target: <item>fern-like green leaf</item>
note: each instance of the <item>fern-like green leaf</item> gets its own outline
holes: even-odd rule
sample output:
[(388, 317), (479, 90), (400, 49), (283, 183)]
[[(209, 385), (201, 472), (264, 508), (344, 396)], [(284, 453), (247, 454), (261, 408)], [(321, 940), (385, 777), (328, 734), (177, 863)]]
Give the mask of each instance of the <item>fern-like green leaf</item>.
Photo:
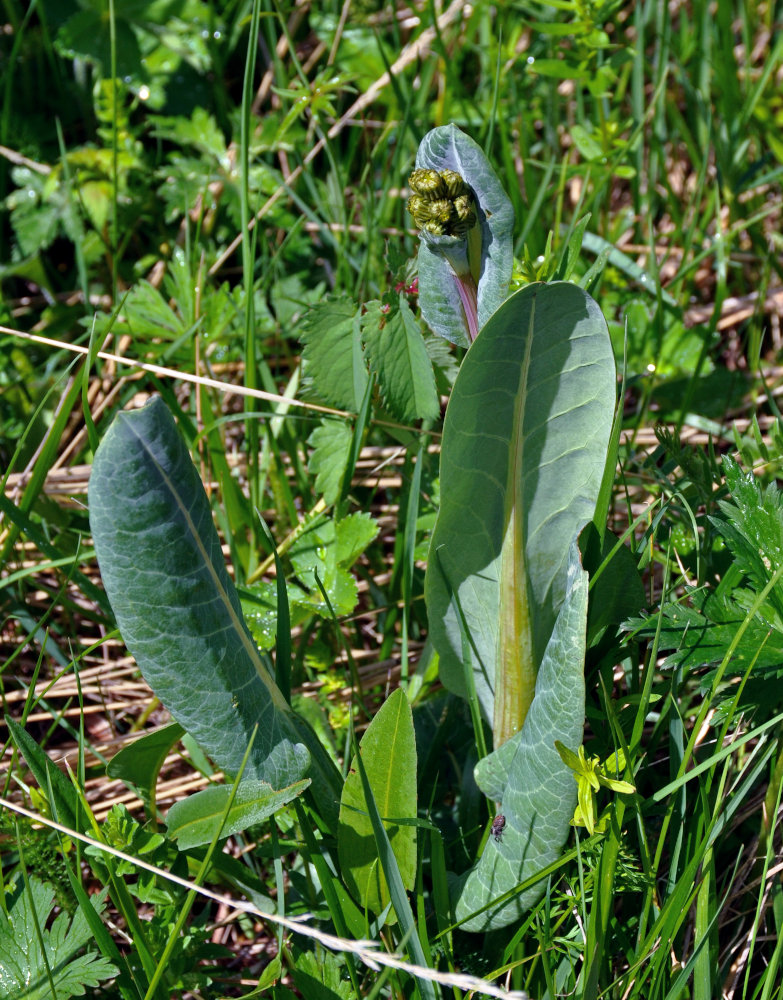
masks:
[[(71, 922), (67, 913), (61, 912), (47, 930), (47, 924), (54, 905), (54, 891), (34, 877), (30, 877), (28, 890), (20, 880), (7, 914), (0, 908), (0, 1000), (49, 1000), (52, 995), (47, 966), (59, 1000), (85, 995), (86, 987), (96, 987), (103, 981), (117, 974), (118, 970), (107, 960), (93, 951), (80, 955), (83, 948), (94, 939), (87, 920), (79, 910)], [(90, 901), (98, 913), (102, 908), (102, 895)], [(36, 925), (42, 935), (39, 941)]]
[[(710, 688), (717, 665), (722, 664), (731, 648), (731, 657), (723, 672), (723, 679), (746, 678), (740, 694), (739, 708), (757, 710), (767, 716), (783, 698), (783, 582), (777, 580), (760, 606), (757, 599), (779, 568), (783, 551), (783, 495), (773, 482), (763, 490), (755, 476), (726, 455), (723, 460), (724, 475), (732, 497), (719, 503), (720, 514), (709, 517), (713, 527), (732, 554), (732, 564), (716, 591), (687, 590), (688, 603), (666, 603), (661, 609), (660, 631), (657, 615), (630, 619), (623, 626), (637, 638), (652, 639), (658, 633), (658, 649), (669, 653), (662, 666), (690, 671), (706, 668), (701, 686)], [(717, 701), (735, 698), (736, 690), (733, 684)]]

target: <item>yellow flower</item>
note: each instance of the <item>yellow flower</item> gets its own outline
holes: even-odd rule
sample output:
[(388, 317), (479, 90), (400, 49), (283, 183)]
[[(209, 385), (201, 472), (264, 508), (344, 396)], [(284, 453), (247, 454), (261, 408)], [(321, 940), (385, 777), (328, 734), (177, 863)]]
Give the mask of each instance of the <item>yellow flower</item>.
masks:
[(584, 750), (584, 746), (580, 746), (576, 755), (559, 741), (555, 741), (555, 746), (563, 762), (573, 771), (578, 789), (578, 800), (572, 825), (585, 827), (591, 836), (598, 827), (596, 819), (597, 792), (601, 786), (626, 795), (635, 792), (635, 786), (613, 776), (625, 770), (625, 757), (621, 750), (613, 754), (603, 763), (596, 757), (587, 758)]

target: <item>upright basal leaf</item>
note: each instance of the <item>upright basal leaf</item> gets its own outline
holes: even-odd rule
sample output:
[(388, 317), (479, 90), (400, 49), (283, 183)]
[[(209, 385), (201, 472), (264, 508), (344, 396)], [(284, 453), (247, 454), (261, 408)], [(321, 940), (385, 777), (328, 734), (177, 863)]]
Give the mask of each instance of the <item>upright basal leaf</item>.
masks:
[[(404, 823), (416, 818), (416, 749), (411, 709), (404, 692), (400, 688), (388, 698), (374, 718), (361, 740), (360, 751), (375, 802), (386, 829), (405, 888), (410, 891), (413, 887), (416, 869), (416, 827)], [(362, 905), (378, 915), (389, 904), (389, 892), (380, 862), (360, 776), (354, 759), (343, 789), (338, 830), (338, 848), (341, 870), (348, 886)]]
[(437, 419), (440, 412), (440, 403), (432, 367), (419, 326), (408, 305), (404, 295), (400, 293), (399, 304), (386, 312), (380, 302), (370, 303), (362, 320), (362, 330), (366, 351), (385, 405), (396, 419), (408, 422)]
[(441, 451), (441, 507), (431, 544), (425, 589), (431, 637), (439, 653), (441, 677), (449, 688), (467, 698), (470, 688), (463, 662), (463, 633), (470, 640), (473, 683), (484, 714), (493, 726), (496, 747), (520, 729), (533, 696), (538, 668), (565, 593), (569, 542), (592, 516), (601, 481), (612, 422), (615, 396), (615, 365), (606, 324), (597, 305), (584, 291), (568, 283), (527, 286), (505, 302), (484, 328), (463, 362), (447, 409)]
[(346, 296), (329, 297), (311, 309), (303, 319), (300, 330), (300, 337), (304, 345), (303, 354), (306, 375), (321, 400), (326, 404), (355, 412), (359, 410), (366, 390), (368, 376), (367, 367), (363, 357), (360, 330), (360, 312), (355, 302)]
[(309, 775), (319, 788), (319, 803), (328, 822), (336, 821), (341, 778), (311, 728), (291, 710), (265, 667), (243, 619), (238, 595), (228, 574), (206, 495), (187, 449), (165, 404), (157, 397), (142, 409), (118, 414), (96, 453), (89, 488), (90, 522), (103, 581), (125, 643), (138, 662), (144, 677), (174, 717), (229, 774), (237, 774), (256, 724), (260, 727), (244, 774), (281, 789)]
[(534, 698), (522, 730), (478, 764), (474, 772), (480, 788), (497, 806), (505, 821), (500, 837), (490, 837), (476, 866), (455, 889), (455, 917), (466, 931), (486, 931), (503, 927), (520, 918), (540, 898), (544, 887), (540, 883), (473, 917), (476, 912), (535, 875), (558, 858), (568, 834), (578, 794), (571, 770), (564, 764), (555, 748), (556, 739), (571, 748), (582, 744), (584, 721), (584, 668), (588, 586), (588, 575), (580, 566), (576, 538), (571, 545), (565, 598), (539, 670)]
[(514, 223), (513, 207), (488, 160), (476, 142), (452, 124), (434, 129), (424, 137), (417, 152), (416, 169), (409, 182), (414, 193), (408, 204), (421, 238), (418, 258), (419, 298), (422, 315), (435, 333), (457, 344), (468, 346), (508, 294), (513, 264), (512, 232)]

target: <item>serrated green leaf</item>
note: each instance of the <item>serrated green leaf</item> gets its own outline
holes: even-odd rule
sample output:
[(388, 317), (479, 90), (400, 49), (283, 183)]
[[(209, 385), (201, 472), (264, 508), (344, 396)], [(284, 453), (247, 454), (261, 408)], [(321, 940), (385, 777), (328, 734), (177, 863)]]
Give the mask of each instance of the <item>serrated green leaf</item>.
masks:
[(329, 599), (331, 610), (323, 601), (319, 593), (313, 590), (312, 599), (315, 610), (324, 617), (331, 617), (332, 611), (339, 617), (351, 614), (355, 609), (358, 602), (358, 586), (354, 577), (345, 568), (338, 566), (333, 566), (328, 572), (322, 583)]
[(225, 136), (218, 126), (216, 120), (204, 108), (198, 107), (193, 110), (190, 120), (183, 116), (170, 117), (156, 116), (150, 132), (157, 138), (163, 138), (179, 146), (193, 146), (210, 158), (215, 157), (220, 158), (226, 156)]
[(94, 180), (85, 181), (79, 185), (79, 198), (94, 229), (98, 232), (103, 232), (112, 207), (113, 188), (109, 180)]
[(325, 419), (323, 423), (314, 429), (308, 439), (308, 443), (313, 449), (308, 462), (309, 471), (315, 475), (315, 488), (328, 505), (333, 505), (339, 497), (342, 482), (348, 462), (353, 435), (350, 427), (343, 421), (335, 419)]
[[(48, 930), (47, 925), (54, 903), (54, 892), (32, 875), (29, 880), (29, 892), (22, 883), (7, 915), (0, 907), (0, 1000), (50, 1000), (51, 990), (36, 928), (36, 920), (41, 933), (45, 954), (59, 1000), (85, 995), (85, 987), (96, 987), (103, 981), (117, 974), (117, 969), (106, 959), (93, 952), (79, 956), (79, 952), (94, 939), (87, 920), (79, 909), (70, 924), (68, 914), (60, 912)], [(90, 903), (97, 912), (101, 911), (103, 894), (90, 897)]]
[(185, 333), (185, 326), (181, 318), (171, 307), (159, 290), (149, 282), (141, 280), (134, 285), (124, 300), (123, 315), (127, 321), (128, 329), (135, 339), (146, 341), (156, 338), (173, 340)]
[[(193, 794), (173, 805), (167, 814), (167, 824), (170, 835), (176, 838), (181, 851), (210, 843), (222, 821), (226, 805), (232, 792), (231, 786), (223, 785), (208, 788)], [(299, 781), (285, 789), (274, 789), (267, 782), (241, 781), (237, 789), (233, 804), (221, 829), (221, 837), (231, 836), (263, 821), (302, 793), (310, 784), (309, 780)]]
[(584, 723), (584, 669), (588, 584), (587, 574), (581, 567), (575, 538), (570, 550), (566, 594), (539, 671), (534, 698), (522, 730), (477, 765), (474, 774), (481, 790), (498, 805), (506, 821), (500, 840), (490, 836), (477, 866), (455, 886), (455, 916), (465, 930), (484, 932), (512, 924), (542, 896), (543, 885), (535, 885), (474, 917), (475, 912), (529, 879), (558, 858), (569, 831), (578, 793), (571, 771), (554, 748), (556, 739), (568, 746), (581, 746)]
[(360, 324), (361, 311), (353, 300), (346, 296), (326, 298), (307, 313), (302, 321), (299, 332), (303, 345), (303, 359), (305, 363), (305, 372), (319, 398), (329, 405), (357, 412), (364, 397), (369, 376), (361, 345)]
[(595, 302), (578, 287), (565, 283), (528, 285), (504, 303), (481, 332), (463, 362), (446, 412), (441, 455), (441, 507), (431, 544), (425, 587), (431, 638), (441, 657), (440, 672), (446, 686), (466, 698), (470, 692), (463, 664), (462, 616), (474, 651), (472, 667), (476, 693), (485, 716), (494, 726), (496, 747), (521, 727), (535, 688), (536, 673), (565, 593), (570, 539), (591, 519), (601, 482), (612, 423), (615, 397), (615, 364), (606, 324)]
[[(726, 654), (746, 616), (746, 612), (736, 604), (724, 598), (698, 591), (688, 590), (693, 607), (689, 607), (682, 603), (666, 603), (660, 610), (662, 620), (657, 646), (661, 652), (673, 650), (661, 664), (662, 670), (679, 666), (689, 671), (720, 662)], [(770, 630), (768, 622), (758, 617), (750, 622), (732, 655), (730, 674), (744, 673), (753, 661), (755, 671), (770, 676), (783, 674), (783, 634)], [(652, 639), (658, 634), (658, 615), (653, 615), (627, 620), (623, 625), (635, 638)]]
[(321, 813), (329, 824), (335, 821), (342, 780), (315, 734), (289, 707), (261, 659), (242, 616), (238, 594), (228, 574), (204, 489), (171, 415), (162, 400), (156, 397), (142, 409), (118, 414), (96, 453), (89, 488), (90, 522), (103, 581), (125, 643), (135, 657), (148, 683), (172, 714), (226, 772), (237, 774), (256, 724), (260, 728), (244, 774), (286, 788), (309, 774), (319, 782)]
[[(760, 710), (764, 715), (777, 701), (783, 669), (783, 588), (777, 581), (761, 605), (757, 604), (759, 592), (765, 589), (780, 565), (780, 554), (783, 547), (783, 497), (775, 483), (771, 483), (763, 490), (753, 473), (742, 469), (730, 456), (723, 456), (723, 467), (731, 498), (719, 503), (720, 514), (709, 518), (718, 535), (724, 540), (732, 556), (731, 567), (716, 592), (688, 588), (687, 593), (690, 603), (666, 603), (658, 615), (631, 619), (623, 625), (635, 637), (657, 637), (658, 649), (669, 652), (661, 667), (668, 669), (678, 667), (687, 671), (722, 664), (731, 649), (731, 659), (721, 669), (725, 677), (744, 676), (738, 708)], [(706, 689), (713, 683), (714, 671), (709, 669), (703, 676), (702, 684)], [(732, 686), (726, 694), (731, 701), (736, 693)]]
[(404, 295), (400, 294), (398, 307), (386, 312), (380, 302), (370, 302), (362, 319), (362, 333), (368, 360), (375, 374), (384, 403), (391, 413), (400, 421), (433, 420), (439, 415), (440, 407), (432, 367), (419, 326), (408, 305)]
[(379, 526), (368, 512), (360, 511), (347, 515), (335, 525), (336, 555), (337, 564), (347, 569), (351, 567), (357, 559), (377, 536), (379, 531)]
[[(355, 547), (360, 542), (370, 544), (371, 527), (364, 516), (351, 520), (358, 515), (351, 515), (336, 524), (334, 518), (323, 519), (309, 527), (294, 543), (289, 550), (289, 555), (298, 577), (309, 590), (309, 594), (303, 599), (292, 595), (291, 602), (292, 609), (305, 608), (324, 617), (331, 617), (332, 612), (324, 600), (316, 579), (317, 574), (335, 613), (339, 615), (349, 614), (355, 608), (358, 598), (357, 583), (344, 564), (350, 558), (356, 556)], [(340, 534), (344, 532), (344, 543), (340, 543)], [(378, 528), (371, 528), (376, 534)]]
[[(783, 558), (783, 497), (775, 483), (770, 483), (763, 492), (758, 481), (752, 472), (746, 472), (729, 456), (723, 456), (723, 468), (732, 499), (719, 502), (722, 517), (709, 518), (732, 553), (736, 567), (742, 572), (757, 593), (765, 588)], [(783, 585), (779, 582), (771, 591), (768, 599), (775, 609), (777, 621), (773, 623), (777, 630), (783, 633)]]
[(342, 978), (344, 966), (333, 953), (325, 950), (317, 955), (311, 951), (305, 951), (298, 955), (295, 966), (291, 971), (294, 982), (302, 996), (310, 1000), (351, 1000), (355, 995), (350, 981)]
[[(416, 819), (416, 750), (411, 709), (404, 692), (399, 688), (388, 698), (374, 718), (361, 740), (360, 749), (372, 792), (389, 838), (405, 888), (409, 891), (413, 888), (416, 870), (416, 827), (394, 821)], [(348, 886), (363, 905), (379, 915), (389, 903), (389, 890), (379, 862), (378, 851), (359, 773), (354, 759), (344, 785), (338, 828), (338, 851), (342, 873)]]
[(17, 186), (4, 201), (9, 210), (12, 225), (22, 253), (26, 255), (35, 255), (50, 246), (62, 228), (66, 229), (74, 214), (67, 188), (53, 180), (51, 174), (45, 179), (28, 167), (17, 166), (12, 169), (13, 180)]

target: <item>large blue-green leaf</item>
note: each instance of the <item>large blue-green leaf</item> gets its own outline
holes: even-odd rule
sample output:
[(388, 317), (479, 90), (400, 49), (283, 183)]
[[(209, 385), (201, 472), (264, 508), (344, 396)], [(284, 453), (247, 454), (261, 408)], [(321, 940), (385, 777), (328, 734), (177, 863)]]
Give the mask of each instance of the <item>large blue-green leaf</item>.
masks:
[[(441, 508), (431, 544), (426, 586), (430, 634), (440, 655), (442, 680), (451, 690), (469, 698), (473, 683), (485, 717), (493, 724), (496, 748), (520, 729), (533, 696), (537, 671), (565, 593), (569, 545), (577, 532), (592, 517), (604, 467), (615, 402), (615, 365), (607, 327), (598, 306), (582, 289), (567, 283), (529, 285), (507, 300), (484, 327), (463, 362), (446, 413), (441, 456)], [(463, 666), (463, 639), (469, 637), (472, 664)]]
[(558, 858), (568, 834), (577, 799), (577, 787), (572, 773), (555, 750), (556, 739), (574, 750), (582, 743), (584, 720), (584, 667), (588, 585), (588, 575), (581, 567), (575, 538), (570, 551), (566, 595), (539, 670), (534, 698), (522, 730), (478, 764), (474, 772), (481, 791), (498, 804), (505, 821), (501, 838), (490, 837), (476, 866), (456, 888), (455, 915), (467, 931), (485, 931), (505, 926), (517, 919), (537, 901), (544, 889), (540, 883), (475, 916), (470, 915), (535, 875)]
[[(416, 169), (454, 170), (465, 180), (475, 194), (480, 238), (480, 263), (477, 281), (478, 329), (482, 328), (508, 294), (513, 264), (512, 234), (514, 222), (513, 207), (490, 163), (479, 145), (455, 125), (451, 124), (433, 129), (423, 139), (417, 152)], [(422, 231), (418, 258), (419, 298), (422, 315), (434, 332), (455, 343), (467, 347), (469, 340), (463, 308), (453, 269), (448, 259), (459, 243), (453, 236), (436, 237)]]
[(328, 823), (336, 823), (341, 777), (312, 730), (288, 705), (261, 659), (242, 616), (238, 594), (228, 574), (204, 489), (171, 414), (161, 399), (156, 398), (140, 410), (119, 413), (96, 453), (89, 488), (90, 522), (103, 581), (125, 643), (137, 661), (148, 683), (173, 716), (228, 773), (237, 774), (256, 723), (260, 727), (244, 774), (283, 789), (308, 775), (319, 789), (319, 804)]

